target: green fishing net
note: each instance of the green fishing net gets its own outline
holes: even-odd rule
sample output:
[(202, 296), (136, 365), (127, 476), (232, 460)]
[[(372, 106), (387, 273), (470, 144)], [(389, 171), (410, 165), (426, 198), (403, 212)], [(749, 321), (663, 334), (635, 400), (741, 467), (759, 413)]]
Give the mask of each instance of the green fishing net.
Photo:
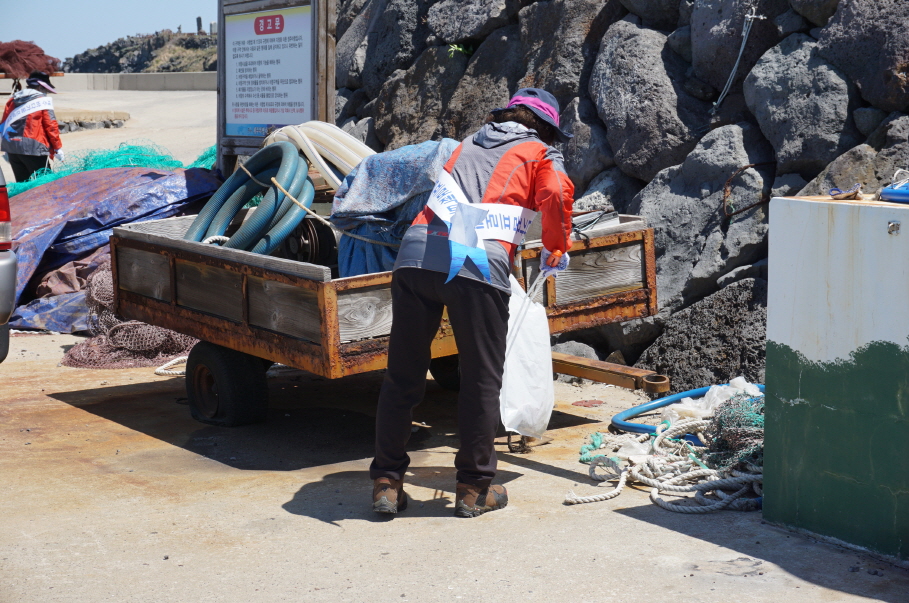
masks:
[(193, 162), (185, 166), (171, 155), (169, 151), (147, 140), (134, 140), (122, 143), (115, 149), (97, 149), (78, 151), (68, 154), (65, 162), (59, 163), (55, 162), (52, 168), (40, 170), (34, 174), (32, 178), (24, 182), (8, 183), (8, 192), (11, 197), (31, 189), (73, 174), (98, 169), (124, 167), (139, 167), (166, 170), (173, 170), (179, 168), (199, 168), (212, 169), (215, 163), (217, 151), (216, 145), (209, 147)]
[(708, 452), (701, 457), (710, 467), (720, 470), (763, 466), (764, 435), (764, 395), (752, 396), (743, 393), (736, 395), (716, 407), (711, 424), (707, 431), (711, 441)]

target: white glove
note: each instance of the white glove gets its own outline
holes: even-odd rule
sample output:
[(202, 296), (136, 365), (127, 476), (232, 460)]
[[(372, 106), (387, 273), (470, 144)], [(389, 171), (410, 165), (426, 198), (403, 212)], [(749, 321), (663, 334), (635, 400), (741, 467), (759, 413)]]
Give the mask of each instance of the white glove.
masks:
[(61, 149), (57, 149), (55, 152), (55, 160), (62, 162), (65, 162), (64, 153), (65, 152)]
[(549, 265), (552, 253), (544, 247), (542, 251), (540, 267), (541, 271), (546, 277), (551, 276), (558, 276), (558, 274), (566, 269), (569, 263), (569, 257), (568, 253), (563, 253), (560, 258), (558, 263), (554, 266)]

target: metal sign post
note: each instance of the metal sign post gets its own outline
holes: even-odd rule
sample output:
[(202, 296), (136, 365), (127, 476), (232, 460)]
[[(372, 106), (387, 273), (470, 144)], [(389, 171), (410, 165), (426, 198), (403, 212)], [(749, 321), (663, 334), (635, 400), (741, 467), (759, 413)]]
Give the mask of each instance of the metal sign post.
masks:
[(225, 176), (234, 171), (238, 155), (251, 155), (255, 153), (270, 130), (315, 119), (334, 122), (334, 93), (336, 0), (219, 0), (218, 79), (218, 167)]

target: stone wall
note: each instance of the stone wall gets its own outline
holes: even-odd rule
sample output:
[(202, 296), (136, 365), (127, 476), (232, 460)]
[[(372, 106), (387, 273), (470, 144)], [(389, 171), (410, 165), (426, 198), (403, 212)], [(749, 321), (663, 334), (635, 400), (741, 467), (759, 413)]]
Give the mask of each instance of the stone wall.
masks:
[[(563, 110), (561, 118), (578, 136), (562, 149), (577, 198), (593, 199), (645, 217), (656, 232), (660, 316), (571, 335), (595, 346), (601, 358), (618, 349), (628, 359), (675, 375), (687, 386), (708, 385), (743, 373), (762, 375), (763, 355), (754, 351), (755, 331), (762, 328), (767, 289), (743, 281), (766, 275), (768, 205), (760, 205), (727, 219), (723, 212), (723, 185), (742, 166), (756, 164), (731, 180), (731, 207), (742, 208), (775, 194), (820, 193), (833, 186), (847, 188), (860, 181), (872, 193), (888, 181), (895, 167), (909, 168), (909, 28), (909, 1), (889, 0), (340, 0), (338, 13), (337, 122), (381, 150), (431, 139), (466, 137), (521, 86), (544, 87), (557, 96)], [(747, 354), (733, 354), (698, 372), (689, 366), (702, 361), (696, 353), (667, 354), (666, 342), (713, 346), (718, 340), (734, 348), (728, 324), (715, 321), (693, 330), (691, 323), (706, 315), (701, 309), (722, 302), (723, 316), (738, 317), (748, 326)], [(761, 18), (755, 20), (735, 74), (746, 14), (753, 4)], [(731, 87), (721, 105), (714, 105), (731, 75)], [(664, 331), (663, 348), (644, 351)]]

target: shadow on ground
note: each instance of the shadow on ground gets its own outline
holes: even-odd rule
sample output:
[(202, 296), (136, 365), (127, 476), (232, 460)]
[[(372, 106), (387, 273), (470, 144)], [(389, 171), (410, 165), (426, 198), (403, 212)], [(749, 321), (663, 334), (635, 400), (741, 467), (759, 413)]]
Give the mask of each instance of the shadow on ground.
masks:
[[(393, 519), (395, 515), (383, 515), (372, 512), (370, 504), (371, 484), (368, 471), (343, 471), (324, 475), (320, 481), (306, 483), (282, 508), (292, 514), (310, 517), (334, 525), (343, 520), (355, 520), (375, 522), (384, 522)], [(409, 518), (432, 517), (448, 517), (454, 514), (454, 489), (456, 481), (456, 470), (450, 466), (411, 466), (408, 472), (405, 487), (409, 499), (407, 508), (401, 515)], [(514, 471), (499, 470), (494, 483), (504, 485), (521, 476)], [(434, 493), (429, 497), (414, 492), (424, 492), (414, 487), (431, 489)]]
[(615, 512), (654, 526), (684, 534), (741, 553), (740, 557), (726, 561), (701, 561), (693, 558), (688, 569), (692, 572), (710, 572), (745, 578), (758, 578), (768, 567), (765, 562), (774, 564), (796, 577), (838, 591), (889, 603), (904, 603), (909, 600), (909, 571), (878, 560), (868, 555), (832, 545), (819, 545), (815, 539), (767, 524), (759, 519), (759, 514), (727, 511), (700, 515), (681, 514), (666, 511), (652, 504), (620, 509)]
[[(374, 450), (375, 406), (382, 379), (382, 373), (370, 373), (332, 380), (301, 372), (287, 372), (269, 380), (269, 412), (267, 422), (231, 428), (204, 425), (190, 418), (182, 377), (161, 381), (51, 393), (52, 398), (170, 444), (238, 469), (253, 470), (288, 471), (372, 457)], [(426, 424), (413, 432), (408, 448), (414, 450), (458, 446), (456, 422), (457, 396), (429, 381), (425, 401), (414, 411), (414, 421)], [(555, 429), (596, 422), (569, 414), (555, 412), (550, 429)]]

